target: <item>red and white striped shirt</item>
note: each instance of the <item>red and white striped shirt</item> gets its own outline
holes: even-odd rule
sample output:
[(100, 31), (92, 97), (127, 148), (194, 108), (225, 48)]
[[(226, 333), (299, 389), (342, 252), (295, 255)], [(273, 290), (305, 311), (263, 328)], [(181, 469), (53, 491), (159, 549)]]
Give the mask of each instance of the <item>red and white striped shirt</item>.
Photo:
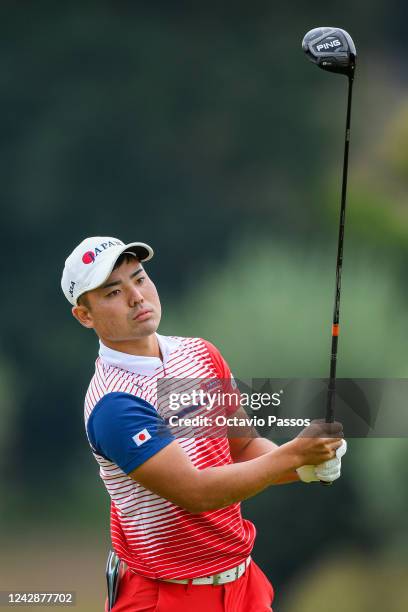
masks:
[[(111, 498), (111, 536), (114, 549), (131, 570), (150, 578), (190, 578), (214, 574), (236, 566), (246, 559), (251, 552), (255, 537), (255, 526), (242, 518), (239, 502), (218, 510), (192, 514), (146, 489), (127, 474), (170, 441), (163, 438), (156, 448), (150, 437), (150, 421), (136, 423), (131, 452), (122, 468), (111, 459), (121, 452), (116, 442), (108, 443), (104, 452), (95, 441), (96, 435), (91, 426), (93, 410), (112, 399), (107, 410), (104, 406), (104, 422), (109, 434), (110, 420), (112, 416), (112, 439), (120, 425), (114, 419), (115, 406), (135, 397), (152, 412), (161, 408), (157, 390), (160, 379), (230, 379), (232, 373), (216, 348), (207, 341), (196, 338), (165, 337), (157, 335), (163, 359), (130, 355), (111, 350), (102, 344), (85, 401), (85, 422), (88, 437), (95, 457), (100, 466), (100, 475)], [(197, 469), (226, 465), (232, 463), (227, 437), (195, 436), (176, 439)], [(133, 457), (142, 450), (142, 459)]]

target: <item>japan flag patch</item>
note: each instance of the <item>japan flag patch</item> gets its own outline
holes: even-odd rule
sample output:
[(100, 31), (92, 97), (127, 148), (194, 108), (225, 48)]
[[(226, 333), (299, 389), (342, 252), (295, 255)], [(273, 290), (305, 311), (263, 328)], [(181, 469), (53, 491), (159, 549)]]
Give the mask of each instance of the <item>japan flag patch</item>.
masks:
[(140, 446), (150, 439), (151, 439), (151, 436), (147, 429), (148, 428), (145, 428), (132, 437), (133, 440), (138, 447)]

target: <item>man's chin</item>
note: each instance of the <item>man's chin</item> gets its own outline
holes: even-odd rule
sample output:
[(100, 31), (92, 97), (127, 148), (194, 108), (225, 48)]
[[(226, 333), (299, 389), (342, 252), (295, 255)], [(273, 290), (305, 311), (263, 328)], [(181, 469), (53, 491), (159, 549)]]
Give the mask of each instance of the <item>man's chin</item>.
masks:
[(160, 323), (152, 318), (145, 321), (138, 323), (137, 328), (133, 330), (132, 336), (135, 339), (149, 336), (153, 334), (157, 331), (159, 324)]

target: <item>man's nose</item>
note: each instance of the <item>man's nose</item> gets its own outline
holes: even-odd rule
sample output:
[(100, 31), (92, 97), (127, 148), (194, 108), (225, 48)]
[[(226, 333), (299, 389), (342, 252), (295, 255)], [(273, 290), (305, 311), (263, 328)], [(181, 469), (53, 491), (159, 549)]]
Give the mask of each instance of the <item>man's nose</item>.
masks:
[(129, 291), (129, 302), (130, 306), (133, 306), (140, 303), (143, 303), (144, 299), (143, 295), (140, 290), (137, 286), (132, 286)]

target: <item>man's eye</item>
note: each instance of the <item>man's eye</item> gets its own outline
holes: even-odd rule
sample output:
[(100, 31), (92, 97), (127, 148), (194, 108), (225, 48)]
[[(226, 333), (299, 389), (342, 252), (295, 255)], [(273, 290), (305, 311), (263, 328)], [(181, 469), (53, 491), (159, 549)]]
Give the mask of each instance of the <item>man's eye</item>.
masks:
[(138, 277), (136, 282), (139, 284), (142, 284), (144, 282), (145, 278), (146, 277)]
[(119, 294), (120, 292), (120, 290), (118, 289), (114, 290), (112, 292), (108, 293), (106, 297), (113, 297)]

